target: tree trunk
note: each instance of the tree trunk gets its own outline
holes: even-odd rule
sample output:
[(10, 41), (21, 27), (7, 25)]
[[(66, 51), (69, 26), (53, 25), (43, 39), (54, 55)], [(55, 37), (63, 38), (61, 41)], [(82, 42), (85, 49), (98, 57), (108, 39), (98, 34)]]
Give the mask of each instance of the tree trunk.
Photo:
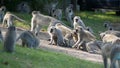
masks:
[(77, 1), (79, 0), (71, 0), (71, 2), (73, 5), (73, 10), (76, 11), (77, 7)]

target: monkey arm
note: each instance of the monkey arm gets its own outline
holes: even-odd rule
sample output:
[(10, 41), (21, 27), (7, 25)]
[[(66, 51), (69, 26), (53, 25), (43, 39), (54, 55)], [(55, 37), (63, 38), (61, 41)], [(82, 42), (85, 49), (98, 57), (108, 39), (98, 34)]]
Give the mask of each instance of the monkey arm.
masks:
[(2, 23), (2, 27), (4, 27), (4, 26), (6, 19), (4, 18)]
[(78, 45), (81, 41), (80, 35), (78, 33), (78, 41), (72, 46), (73, 48), (78, 46)]
[(50, 46), (53, 42), (53, 38), (52, 34), (50, 40), (49, 44)]
[(31, 30), (32, 32), (34, 28), (35, 30), (36, 24), (36, 19), (35, 21), (33, 17), (31, 20)]

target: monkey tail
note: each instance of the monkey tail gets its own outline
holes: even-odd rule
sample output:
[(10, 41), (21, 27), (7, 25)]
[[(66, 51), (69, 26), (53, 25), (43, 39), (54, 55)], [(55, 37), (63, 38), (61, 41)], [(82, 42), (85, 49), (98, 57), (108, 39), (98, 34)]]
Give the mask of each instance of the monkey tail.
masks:
[(20, 21), (22, 22), (26, 22), (26, 21), (14, 15), (13, 14), (14, 18), (15, 18)]

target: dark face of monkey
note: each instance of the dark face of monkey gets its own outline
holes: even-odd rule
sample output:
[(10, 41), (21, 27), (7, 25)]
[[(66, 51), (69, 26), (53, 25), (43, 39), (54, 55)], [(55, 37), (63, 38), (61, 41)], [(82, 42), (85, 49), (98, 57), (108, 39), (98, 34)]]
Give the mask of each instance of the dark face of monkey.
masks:
[(71, 11), (73, 10), (69, 9), (69, 13), (73, 12)]
[(50, 33), (55, 33), (56, 28), (54, 27), (53, 26), (50, 30)]
[(75, 20), (77, 23), (79, 19), (75, 19)]
[(39, 14), (41, 12), (37, 11), (32, 11), (32, 15)]
[(3, 9), (2, 7), (1, 11), (5, 11), (4, 7)]
[(51, 34), (53, 31), (53, 29), (51, 29), (50, 32)]
[(76, 28), (74, 33), (77, 33), (78, 32), (78, 28), (77, 30)]
[(11, 26), (9, 27), (8, 28), (9, 31), (14, 30), (15, 32), (16, 28), (15, 26)]

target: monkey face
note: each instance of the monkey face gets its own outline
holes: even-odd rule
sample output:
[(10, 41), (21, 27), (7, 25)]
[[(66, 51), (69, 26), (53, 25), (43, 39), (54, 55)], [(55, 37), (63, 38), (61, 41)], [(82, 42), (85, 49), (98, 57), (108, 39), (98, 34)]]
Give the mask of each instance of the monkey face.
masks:
[(39, 14), (41, 12), (37, 11), (32, 11), (32, 15)]
[(75, 19), (76, 22), (78, 22), (78, 19)]
[(55, 14), (52, 16), (56, 18), (58, 16)]
[(4, 9), (0, 10), (3, 11), (4, 11)]
[(74, 33), (77, 33), (78, 31), (78, 29), (76, 29), (75, 28)]
[(108, 26), (108, 24), (106, 23), (104, 23), (104, 27), (107, 28)]
[(50, 32), (51, 34), (53, 31), (53, 29), (51, 29)]
[(71, 34), (73, 37), (77, 36), (77, 34), (78, 30), (73, 30)]
[(15, 26), (12, 26), (8, 27), (8, 30), (11, 31), (15, 31), (16, 29), (16, 27)]
[(0, 11), (5, 11), (6, 9), (5, 5), (4, 7), (3, 5), (0, 9)]
[(79, 16), (75, 16), (74, 19), (75, 22), (77, 22), (81, 19), (80, 18)]
[(55, 29), (55, 27), (51, 27), (50, 29), (50, 33), (54, 34), (55, 32), (56, 27)]
[(76, 31), (77, 33), (83, 31), (83, 27), (79, 26), (77, 28), (76, 26)]
[(53, 9), (52, 12), (53, 14), (55, 11), (55, 9)]
[(71, 13), (72, 11), (70, 8), (68, 12)]

